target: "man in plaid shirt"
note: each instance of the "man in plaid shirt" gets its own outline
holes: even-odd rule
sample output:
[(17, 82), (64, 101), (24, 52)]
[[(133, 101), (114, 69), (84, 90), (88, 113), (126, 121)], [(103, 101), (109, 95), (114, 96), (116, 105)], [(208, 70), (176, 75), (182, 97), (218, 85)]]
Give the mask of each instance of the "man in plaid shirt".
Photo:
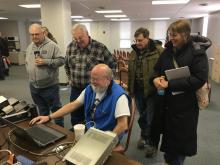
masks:
[[(91, 69), (96, 65), (100, 63), (104, 63), (110, 67), (114, 72), (116, 67), (116, 63), (112, 55), (105, 45), (97, 41), (92, 39), (89, 35), (85, 25), (81, 24), (75, 24), (72, 29), (72, 33), (73, 41), (68, 45), (66, 55), (65, 67), (66, 73), (68, 77), (71, 88), (70, 101), (72, 101), (76, 99), (87, 85), (88, 85), (90, 80), (89, 78)], [(76, 111), (71, 113), (71, 121), (72, 125), (76, 125), (75, 124), (84, 122), (84, 110), (78, 110)], [(82, 109), (84, 109), (83, 106)]]

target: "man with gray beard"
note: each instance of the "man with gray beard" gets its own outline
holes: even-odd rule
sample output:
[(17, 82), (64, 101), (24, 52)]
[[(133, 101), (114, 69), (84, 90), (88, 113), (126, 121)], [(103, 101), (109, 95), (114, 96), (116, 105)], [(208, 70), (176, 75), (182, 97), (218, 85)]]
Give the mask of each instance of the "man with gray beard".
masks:
[[(32, 125), (36, 123), (39, 124), (50, 121), (51, 120), (63, 116), (72, 112), (84, 105), (86, 123), (91, 123), (91, 121), (95, 122), (95, 128), (105, 131), (112, 131), (120, 137), (128, 128), (128, 116), (130, 116), (130, 112), (129, 108), (130, 100), (129, 96), (126, 93), (124, 89), (113, 81), (113, 74), (111, 69), (105, 64), (99, 64), (94, 66), (91, 72), (90, 79), (90, 84), (82, 91), (80, 95), (76, 100), (65, 105), (57, 111), (53, 113), (48, 116), (39, 116), (31, 120), (30, 124)], [(91, 125), (87, 124), (86, 125), (87, 128), (91, 127)]]

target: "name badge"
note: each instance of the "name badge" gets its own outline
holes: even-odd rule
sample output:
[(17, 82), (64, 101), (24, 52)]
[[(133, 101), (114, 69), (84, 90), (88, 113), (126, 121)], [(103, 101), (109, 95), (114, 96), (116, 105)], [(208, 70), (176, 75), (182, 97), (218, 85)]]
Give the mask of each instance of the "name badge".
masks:
[(43, 54), (47, 54), (47, 50), (42, 50), (41, 53)]

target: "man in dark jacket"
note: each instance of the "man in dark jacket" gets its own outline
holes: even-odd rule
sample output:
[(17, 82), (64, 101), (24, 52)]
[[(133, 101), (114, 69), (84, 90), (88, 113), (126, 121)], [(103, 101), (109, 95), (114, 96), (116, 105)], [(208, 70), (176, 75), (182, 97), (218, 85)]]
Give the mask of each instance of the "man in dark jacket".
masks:
[(153, 71), (153, 67), (162, 51), (162, 46), (156, 46), (155, 42), (149, 38), (149, 31), (145, 28), (138, 28), (134, 35), (136, 43), (132, 47), (133, 49), (129, 57), (128, 74), (129, 79), (128, 84), (128, 90), (130, 95), (134, 95), (136, 100), (137, 106), (140, 116), (138, 122), (141, 129), (141, 136), (137, 144), (137, 149), (145, 149), (145, 157), (151, 157), (155, 156), (157, 152), (157, 148), (153, 144), (150, 137), (152, 120), (153, 118), (155, 98), (156, 92), (149, 83), (149, 79)]

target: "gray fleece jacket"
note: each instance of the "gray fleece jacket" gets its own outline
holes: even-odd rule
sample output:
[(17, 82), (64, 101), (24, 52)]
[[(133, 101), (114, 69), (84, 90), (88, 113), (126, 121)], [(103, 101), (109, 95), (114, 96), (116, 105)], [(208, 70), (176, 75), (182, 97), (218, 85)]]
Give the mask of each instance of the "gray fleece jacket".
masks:
[[(58, 77), (59, 73), (59, 69), (58, 68), (64, 64), (64, 59), (58, 46), (48, 38), (45, 38), (45, 39), (41, 45), (37, 46), (32, 42), (28, 47), (26, 53), (26, 68), (28, 75), (29, 80), (31, 85), (32, 85), (36, 88), (45, 88), (59, 83)], [(41, 58), (43, 58), (44, 65), (40, 65), (40, 66), (35, 64), (35, 57), (36, 51), (39, 51)]]

